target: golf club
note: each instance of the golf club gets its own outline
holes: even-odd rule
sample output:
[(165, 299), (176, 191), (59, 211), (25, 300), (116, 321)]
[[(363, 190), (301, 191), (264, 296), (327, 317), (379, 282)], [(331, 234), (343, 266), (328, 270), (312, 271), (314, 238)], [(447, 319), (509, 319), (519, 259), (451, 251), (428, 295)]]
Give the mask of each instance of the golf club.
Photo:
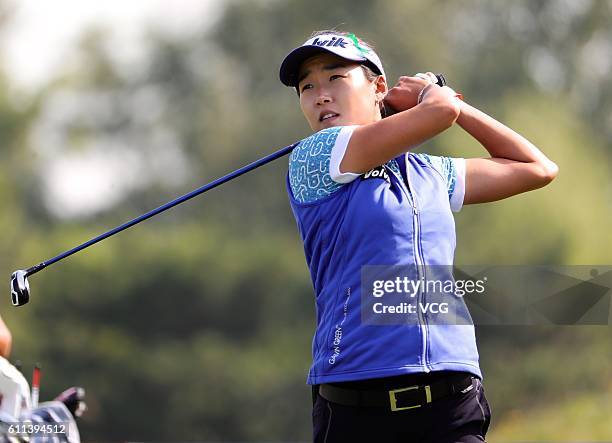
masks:
[[(261, 166), (286, 155), (292, 151), (299, 142), (296, 142), (277, 151), (265, 157), (190, 192), (138, 217), (104, 233), (80, 245), (25, 270), (18, 270), (12, 273), (10, 285), (11, 291), (11, 301), (14, 306), (22, 306), (29, 302), (30, 292), (28, 277), (63, 259), (118, 233), (190, 199)], [(440, 73), (436, 75), (438, 86), (446, 86), (446, 78)], [(397, 112), (384, 105), (389, 111), (387, 116)]]
[(159, 207), (98, 236), (84, 243), (43, 262), (24, 270), (18, 270), (12, 273), (10, 286), (11, 288), (11, 301), (14, 306), (21, 306), (29, 302), (30, 294), (30, 290), (28, 277), (63, 259), (118, 233), (190, 199), (231, 180), (250, 171), (286, 155), (292, 151), (299, 142), (296, 142), (252, 163), (207, 184), (169, 202)]

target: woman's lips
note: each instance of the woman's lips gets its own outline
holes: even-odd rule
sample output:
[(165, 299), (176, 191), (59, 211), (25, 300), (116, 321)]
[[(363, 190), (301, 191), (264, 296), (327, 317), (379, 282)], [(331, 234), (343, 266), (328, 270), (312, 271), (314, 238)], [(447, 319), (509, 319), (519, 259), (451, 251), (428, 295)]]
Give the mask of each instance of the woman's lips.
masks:
[(320, 118), (320, 122), (327, 122), (335, 119), (340, 116), (338, 115), (340, 114), (331, 113), (331, 117), (330, 115), (329, 117), (323, 116)]

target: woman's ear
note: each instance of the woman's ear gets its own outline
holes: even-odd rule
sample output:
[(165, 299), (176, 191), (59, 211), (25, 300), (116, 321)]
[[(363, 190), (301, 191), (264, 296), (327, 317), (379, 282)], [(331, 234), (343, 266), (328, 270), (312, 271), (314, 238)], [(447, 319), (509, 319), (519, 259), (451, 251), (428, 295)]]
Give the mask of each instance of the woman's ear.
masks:
[(378, 76), (375, 82), (376, 84), (376, 97), (378, 102), (382, 102), (388, 91), (387, 85), (385, 80), (383, 76), (381, 75), (382, 76)]

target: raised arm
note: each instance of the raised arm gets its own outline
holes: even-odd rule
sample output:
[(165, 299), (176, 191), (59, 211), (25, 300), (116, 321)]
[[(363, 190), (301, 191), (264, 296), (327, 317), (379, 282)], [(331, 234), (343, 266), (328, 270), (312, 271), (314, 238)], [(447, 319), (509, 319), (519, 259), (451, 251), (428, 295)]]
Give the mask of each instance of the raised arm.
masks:
[(465, 102), (460, 103), (460, 115), (455, 122), (479, 142), (490, 154), (491, 158), (474, 158), (466, 159), (466, 172), (464, 204), (471, 204), (495, 201), (542, 187), (551, 182), (558, 175), (558, 166), (548, 158), (535, 146), (522, 136), (493, 118)]
[[(413, 147), (440, 133), (451, 126), (457, 118), (460, 110), (458, 102), (450, 88), (442, 88), (436, 85), (428, 85), (428, 82), (418, 77), (401, 77), (397, 85), (385, 96), (385, 101), (395, 109), (404, 110), (387, 118), (355, 128), (340, 166), (340, 172), (363, 173), (392, 159)], [(428, 89), (421, 103), (417, 104), (417, 97), (420, 91), (427, 85)]]

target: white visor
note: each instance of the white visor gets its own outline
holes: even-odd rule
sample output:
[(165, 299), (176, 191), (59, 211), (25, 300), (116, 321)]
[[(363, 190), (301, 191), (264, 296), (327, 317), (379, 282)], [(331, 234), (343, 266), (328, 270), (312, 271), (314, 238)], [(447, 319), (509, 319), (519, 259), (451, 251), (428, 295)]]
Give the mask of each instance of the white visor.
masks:
[(303, 45), (293, 50), (286, 56), (281, 65), (279, 75), (281, 82), (287, 86), (296, 87), (298, 83), (298, 72), (301, 65), (305, 60), (321, 52), (326, 51), (348, 60), (360, 62), (369, 67), (376, 73), (385, 77), (385, 73), (381, 62), (379, 58), (372, 48), (364, 44), (359, 42), (353, 34), (345, 35), (330, 33), (315, 36), (306, 41)]

